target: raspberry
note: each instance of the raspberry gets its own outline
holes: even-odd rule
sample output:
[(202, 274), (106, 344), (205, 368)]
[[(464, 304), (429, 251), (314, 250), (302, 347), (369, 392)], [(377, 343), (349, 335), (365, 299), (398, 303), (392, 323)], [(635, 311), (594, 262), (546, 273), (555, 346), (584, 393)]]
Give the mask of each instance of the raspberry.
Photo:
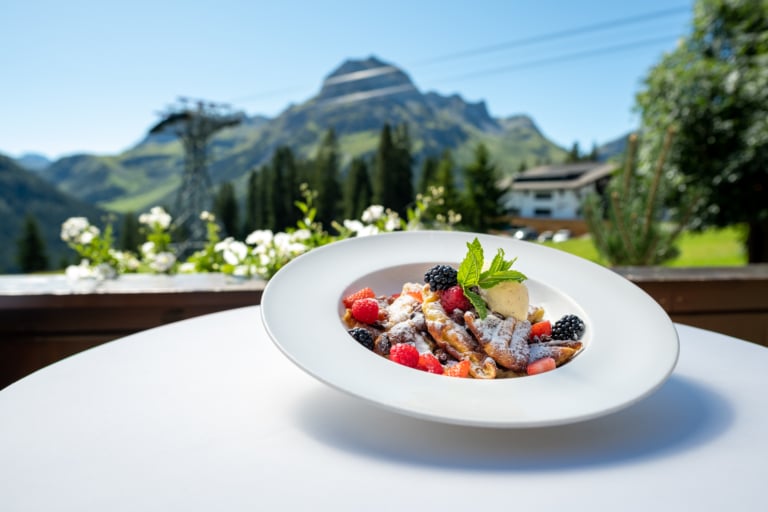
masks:
[(363, 298), (357, 300), (352, 304), (351, 311), (352, 316), (358, 321), (368, 324), (373, 324), (378, 320), (379, 308), (378, 302), (372, 298)]
[(419, 362), (419, 353), (415, 346), (407, 343), (400, 343), (391, 347), (389, 356), (390, 360), (411, 368), (416, 368)]
[(436, 265), (428, 270), (425, 274), (424, 279), (433, 291), (444, 290), (456, 284), (457, 284), (457, 270), (447, 265)]
[(355, 301), (359, 299), (366, 298), (374, 298), (375, 295), (372, 289), (368, 287), (362, 289), (343, 298), (343, 303), (346, 308), (351, 308)]
[(374, 350), (374, 339), (371, 333), (367, 330), (359, 327), (354, 328), (349, 330), (349, 334), (357, 341), (366, 348), (370, 350)]
[(429, 352), (425, 352), (419, 356), (417, 368), (426, 372), (431, 373), (438, 374), (438, 375), (443, 373), (443, 368), (438, 359), (433, 354)]
[(446, 312), (451, 314), (454, 310), (458, 309), (462, 311), (467, 311), (472, 307), (471, 304), (464, 294), (464, 293), (460, 285), (455, 285), (441, 292), (440, 302)]

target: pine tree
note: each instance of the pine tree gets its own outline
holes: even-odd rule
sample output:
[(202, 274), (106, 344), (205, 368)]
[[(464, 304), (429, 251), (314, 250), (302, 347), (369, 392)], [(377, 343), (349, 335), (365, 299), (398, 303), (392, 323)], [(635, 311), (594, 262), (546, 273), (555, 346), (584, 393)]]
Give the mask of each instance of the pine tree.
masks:
[(317, 211), (317, 220), (324, 225), (328, 225), (337, 217), (342, 198), (342, 194), (339, 179), (339, 152), (338, 143), (334, 131), (331, 127), (325, 134), (322, 140), (315, 160), (314, 189), (317, 193), (316, 203)]
[(485, 145), (481, 143), (475, 147), (473, 162), (464, 168), (465, 180), (465, 188), (464, 207), (462, 211), (462, 220), (469, 229), (479, 232), (487, 232), (494, 224), (501, 213), (500, 201), (503, 191), (498, 184), (499, 178), (496, 166), (491, 162), (490, 155)]
[(410, 134), (406, 123), (398, 126), (393, 134), (393, 143), (395, 150), (395, 158), (393, 171), (395, 176), (395, 179), (393, 184), (395, 201), (390, 207), (397, 212), (404, 218), (406, 214), (407, 208), (413, 204), (414, 199), (413, 176), (413, 161)]
[(365, 160), (361, 157), (357, 157), (352, 160), (345, 184), (344, 210), (343, 214), (345, 219), (358, 219), (362, 213), (372, 202), (372, 196), (371, 183), (368, 171), (368, 166)]
[(461, 206), (460, 201), (460, 197), (455, 182), (455, 165), (452, 153), (450, 149), (445, 149), (442, 154), (436, 172), (436, 184), (443, 189), (444, 210), (449, 210), (460, 211)]
[(236, 237), (240, 235), (239, 230), (239, 209), (235, 194), (234, 187), (231, 182), (225, 182), (220, 185), (214, 201), (214, 212), (221, 223), (225, 234), (229, 236)]
[(17, 260), (22, 272), (27, 273), (47, 270), (49, 265), (46, 247), (37, 222), (33, 215), (29, 214), (25, 217), (21, 238), (20, 236), (17, 246)]
[(259, 200), (259, 174), (257, 170), (253, 170), (248, 174), (245, 208), (244, 232), (248, 233), (262, 226), (260, 212), (261, 204)]
[(568, 154), (566, 162), (573, 163), (581, 161), (581, 154), (578, 142), (574, 142), (571, 149)]
[(436, 178), (438, 163), (438, 159), (431, 155), (425, 157), (422, 162), (417, 191), (422, 194), (427, 193), (429, 187), (436, 184)]
[(274, 231), (284, 231), (287, 227), (295, 224), (299, 214), (294, 205), (294, 201), (300, 198), (297, 181), (297, 169), (292, 150), (286, 146), (281, 146), (274, 152), (267, 176), (268, 185), (266, 189), (269, 204), (267, 226)]
[(395, 149), (392, 137), (391, 129), (389, 124), (385, 124), (381, 131), (378, 145), (374, 160), (374, 164), (372, 184), (372, 203), (390, 207), (397, 201), (393, 196), (393, 182), (394, 178), (392, 169), (395, 158)]
[(141, 242), (140, 229), (136, 214), (132, 212), (123, 215), (120, 231), (119, 246), (121, 250), (126, 251), (136, 252)]

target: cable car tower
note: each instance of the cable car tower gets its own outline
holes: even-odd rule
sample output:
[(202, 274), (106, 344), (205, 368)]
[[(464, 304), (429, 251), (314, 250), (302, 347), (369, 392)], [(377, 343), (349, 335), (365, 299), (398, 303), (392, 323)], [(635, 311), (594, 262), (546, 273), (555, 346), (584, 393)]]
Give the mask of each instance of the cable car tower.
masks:
[(176, 104), (168, 108), (162, 115), (163, 119), (150, 130), (149, 134), (173, 133), (181, 140), (184, 150), (184, 165), (181, 183), (177, 195), (174, 215), (179, 228), (186, 237), (186, 241), (182, 246), (181, 250), (201, 244), (206, 238), (206, 228), (198, 218), (203, 211), (210, 211), (212, 206), (211, 191), (211, 181), (207, 170), (208, 164), (208, 143), (215, 133), (227, 127), (235, 126), (243, 120), (244, 116), (243, 112), (234, 112), (229, 105), (209, 102), (181, 97)]

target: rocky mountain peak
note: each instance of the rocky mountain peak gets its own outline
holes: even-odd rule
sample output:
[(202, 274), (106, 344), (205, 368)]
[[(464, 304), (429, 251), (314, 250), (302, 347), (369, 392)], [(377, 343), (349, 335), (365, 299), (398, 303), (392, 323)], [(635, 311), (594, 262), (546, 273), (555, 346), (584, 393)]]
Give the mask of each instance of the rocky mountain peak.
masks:
[(370, 56), (366, 59), (348, 59), (326, 77), (316, 99), (322, 101), (341, 103), (351, 101), (356, 101), (386, 96), (400, 95), (419, 96), (419, 92), (407, 74), (399, 68), (383, 61), (374, 56)]

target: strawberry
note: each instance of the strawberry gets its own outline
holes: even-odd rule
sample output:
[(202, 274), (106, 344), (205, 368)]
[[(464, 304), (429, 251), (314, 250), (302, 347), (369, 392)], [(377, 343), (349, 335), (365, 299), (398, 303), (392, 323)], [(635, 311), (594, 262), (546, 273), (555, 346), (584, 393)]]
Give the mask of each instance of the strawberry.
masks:
[(443, 368), (438, 359), (433, 354), (429, 352), (424, 352), (426, 353), (420, 354), (417, 367), (419, 369), (425, 371), (429, 373), (442, 374), (443, 372)]
[(553, 357), (545, 357), (528, 364), (527, 369), (527, 375), (533, 375), (545, 372), (550, 371), (556, 368), (556, 363)]
[(366, 287), (343, 298), (343, 303), (346, 308), (351, 308), (355, 301), (359, 299), (368, 298), (374, 298), (375, 295), (372, 289), (368, 287)]
[(455, 310), (458, 309), (465, 312), (471, 308), (471, 304), (464, 294), (463, 290), (460, 285), (455, 285), (441, 292), (440, 302), (446, 312), (450, 314)]
[(400, 343), (393, 346), (392, 347), (389, 354), (390, 360), (408, 367), (413, 368), (417, 368), (420, 358), (419, 353), (415, 346), (408, 343)]
[(378, 320), (379, 312), (379, 303), (373, 298), (362, 298), (355, 300), (350, 309), (352, 315), (357, 321), (369, 324), (373, 324)]
[(551, 336), (552, 332), (552, 326), (550, 320), (535, 322), (531, 327), (530, 335), (531, 339), (535, 338), (539, 338), (543, 336)]
[(470, 360), (463, 360), (449, 367), (444, 370), (444, 375), (455, 377), (465, 378), (469, 376), (470, 364)]

